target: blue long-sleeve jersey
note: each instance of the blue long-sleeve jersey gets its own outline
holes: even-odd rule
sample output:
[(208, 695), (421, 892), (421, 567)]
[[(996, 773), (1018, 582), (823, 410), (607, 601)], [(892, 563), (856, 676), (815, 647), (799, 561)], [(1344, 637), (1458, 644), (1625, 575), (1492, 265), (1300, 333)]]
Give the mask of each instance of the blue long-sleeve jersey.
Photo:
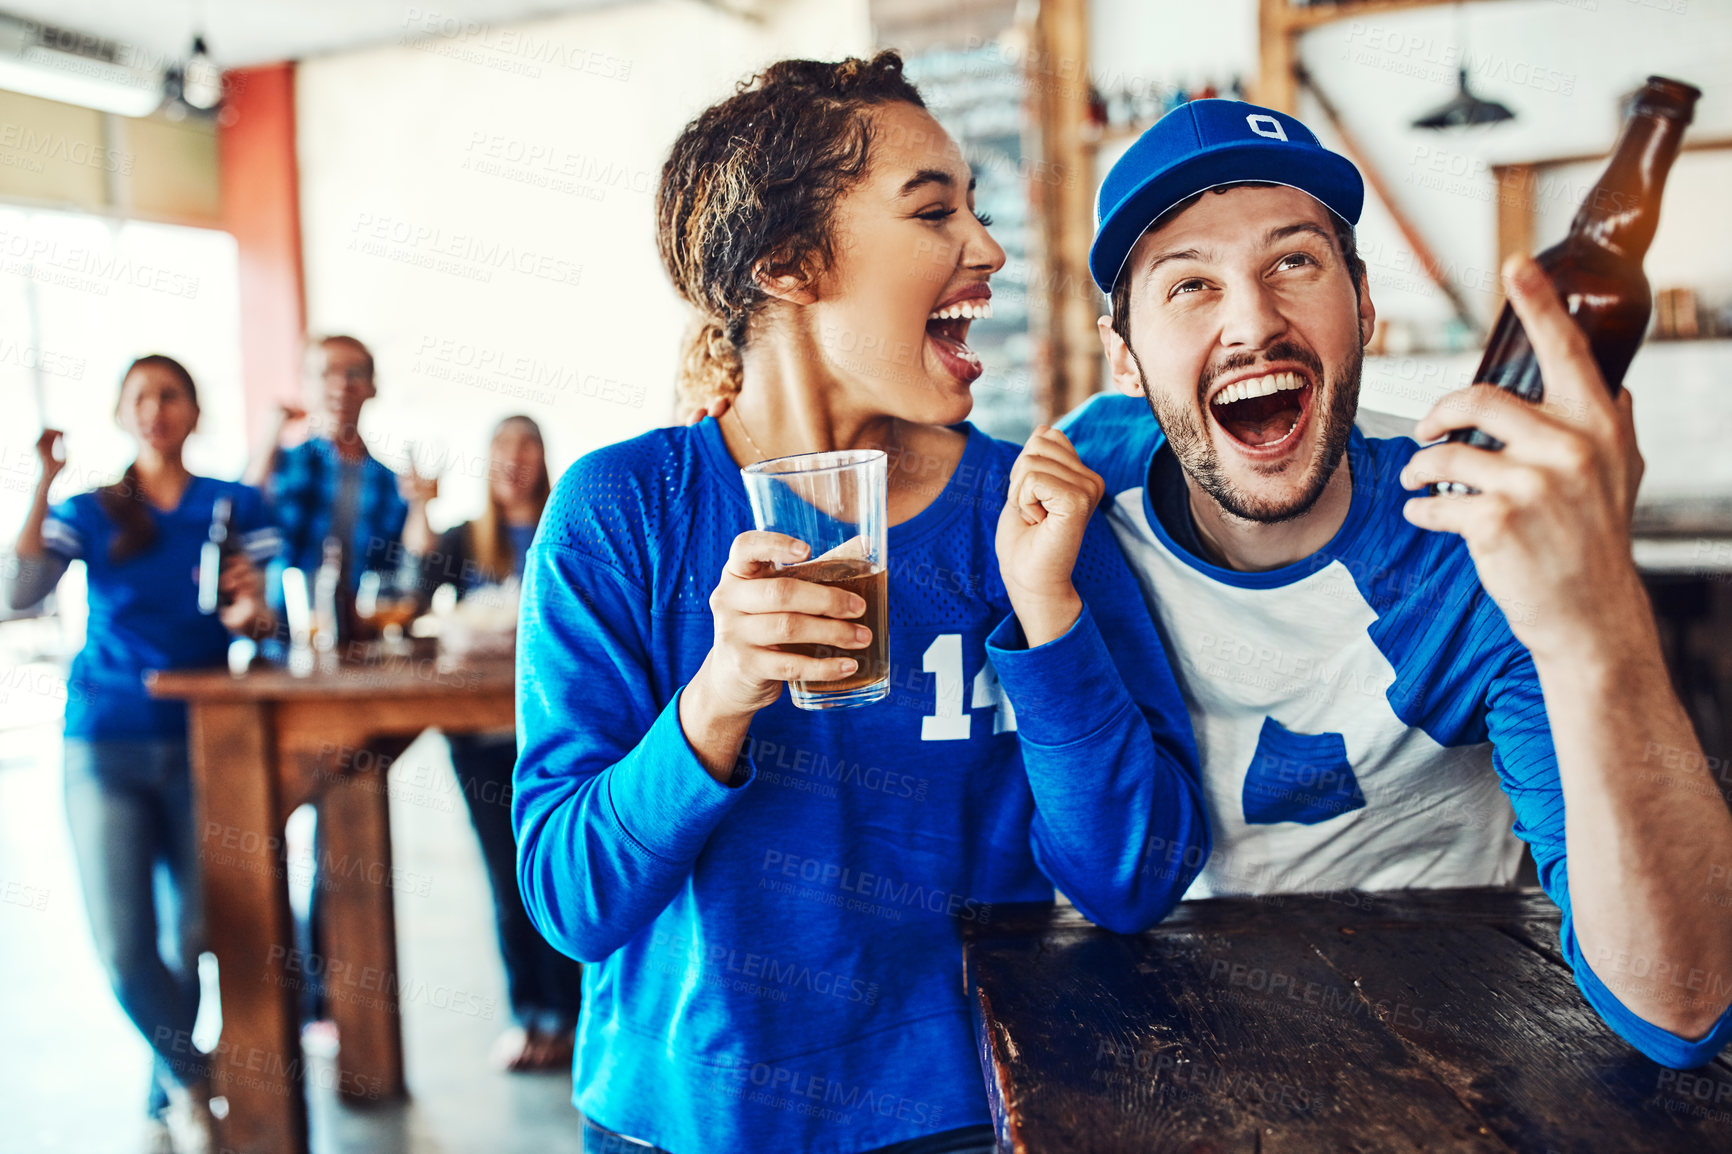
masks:
[(677, 699), (713, 644), (709, 597), (736, 535), (753, 527), (746, 493), (715, 421), (659, 431), (588, 454), (560, 479), (529, 555), (521, 613), (515, 803), (521, 891), (532, 918), (553, 945), (588, 963), (573, 1098), (597, 1123), (672, 1151), (858, 1151), (989, 1120), (962, 984), (961, 933), (968, 922), (989, 922), (998, 903), (1051, 899), (1054, 884), (1097, 923), (1125, 932), (1150, 925), (1169, 911), (1208, 852), (1189, 721), (1146, 607), (1102, 518), (1090, 525), (1073, 579), (1087, 607), (1066, 635), (1030, 650), (1016, 625), (995, 559), (994, 534), (1016, 448), (970, 428), (960, 464), (929, 508), (889, 531), (890, 696), (868, 707), (800, 712), (784, 697), (754, 717), (735, 788), (717, 783), (700, 764), (680, 728)]

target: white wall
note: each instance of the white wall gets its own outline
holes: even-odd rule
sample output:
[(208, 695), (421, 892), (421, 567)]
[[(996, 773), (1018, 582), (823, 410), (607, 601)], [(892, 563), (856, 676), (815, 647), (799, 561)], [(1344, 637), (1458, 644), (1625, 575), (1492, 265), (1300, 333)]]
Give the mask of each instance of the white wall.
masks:
[(661, 164), (683, 124), (761, 65), (787, 56), (838, 58), (870, 48), (865, 0), (776, 0), (760, 5), (768, 19), (750, 21), (693, 0), (645, 0), (593, 12), (470, 33), (434, 24), (407, 27), (402, 45), (311, 60), (299, 70), (297, 111), (309, 328), (355, 333), (377, 354), (380, 395), (369, 407), (363, 431), (382, 459), (400, 465), (405, 440), (451, 461), (432, 519), (444, 525), (480, 509), (487, 433), (499, 416), (526, 411), (544, 425), (554, 472), (592, 448), (668, 423), (678, 348), (687, 313), (667, 281), (655, 252), (652, 199)]

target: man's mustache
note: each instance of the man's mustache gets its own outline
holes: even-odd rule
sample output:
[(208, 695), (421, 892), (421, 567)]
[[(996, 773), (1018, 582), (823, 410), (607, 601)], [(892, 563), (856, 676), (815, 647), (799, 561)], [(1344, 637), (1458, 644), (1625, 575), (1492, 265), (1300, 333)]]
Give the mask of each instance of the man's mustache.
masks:
[(1209, 369), (1199, 378), (1198, 395), (1199, 404), (1205, 402), (1214, 383), (1222, 376), (1252, 368), (1261, 363), (1291, 362), (1300, 364), (1309, 370), (1315, 380), (1321, 382), (1324, 375), (1321, 359), (1310, 349), (1291, 340), (1281, 340), (1259, 352), (1243, 352), (1230, 354), (1218, 364)]

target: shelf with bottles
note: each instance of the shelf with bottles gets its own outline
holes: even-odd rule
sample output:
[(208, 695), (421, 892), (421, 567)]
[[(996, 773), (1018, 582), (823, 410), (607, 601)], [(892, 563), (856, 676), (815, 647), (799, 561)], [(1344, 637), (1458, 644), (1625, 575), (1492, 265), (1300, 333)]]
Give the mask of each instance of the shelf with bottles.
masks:
[(1450, 318), (1433, 322), (1398, 316), (1380, 317), (1376, 321), (1372, 336), (1364, 350), (1366, 357), (1386, 357), (1397, 358), (1453, 355), (1477, 350), (1483, 344), (1484, 334), (1476, 331), (1459, 318)]
[(1104, 93), (1094, 85), (1090, 85), (1087, 117), (1081, 127), (1081, 138), (1086, 145), (1097, 146), (1135, 138), (1168, 113), (1195, 99), (1220, 98), (1245, 100), (1245, 90), (1241, 76), (1234, 75), (1221, 85), (1211, 79), (1193, 87), (1180, 84), (1167, 85), (1154, 82), (1110, 88)]
[(1653, 295), (1653, 320), (1647, 336), (1648, 341), (1667, 342), (1708, 341), (1732, 339), (1732, 301), (1708, 302), (1692, 287), (1655, 288)]

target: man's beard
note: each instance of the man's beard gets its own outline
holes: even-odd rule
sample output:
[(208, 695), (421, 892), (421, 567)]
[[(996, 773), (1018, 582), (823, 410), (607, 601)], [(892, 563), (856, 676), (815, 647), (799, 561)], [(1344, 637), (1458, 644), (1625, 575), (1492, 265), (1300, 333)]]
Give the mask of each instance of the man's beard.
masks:
[[(1262, 523), (1278, 523), (1304, 516), (1319, 499), (1343, 457), (1355, 420), (1364, 352), (1356, 346), (1348, 358), (1325, 375), (1319, 358), (1311, 350), (1290, 342), (1277, 342), (1260, 355), (1238, 353), (1202, 374), (1198, 381), (1197, 407), (1169, 401), (1150, 388), (1139, 358), (1132, 352), (1146, 398), (1184, 472), (1227, 513), (1243, 520)], [(1313, 391), (1314, 418), (1322, 428), (1321, 450), (1300, 482), (1297, 495), (1284, 502), (1263, 499), (1244, 491), (1228, 478), (1208, 430), (1197, 423), (1197, 408), (1206, 408), (1210, 385), (1222, 375), (1253, 367), (1261, 361), (1292, 361), (1308, 367), (1317, 383)]]

